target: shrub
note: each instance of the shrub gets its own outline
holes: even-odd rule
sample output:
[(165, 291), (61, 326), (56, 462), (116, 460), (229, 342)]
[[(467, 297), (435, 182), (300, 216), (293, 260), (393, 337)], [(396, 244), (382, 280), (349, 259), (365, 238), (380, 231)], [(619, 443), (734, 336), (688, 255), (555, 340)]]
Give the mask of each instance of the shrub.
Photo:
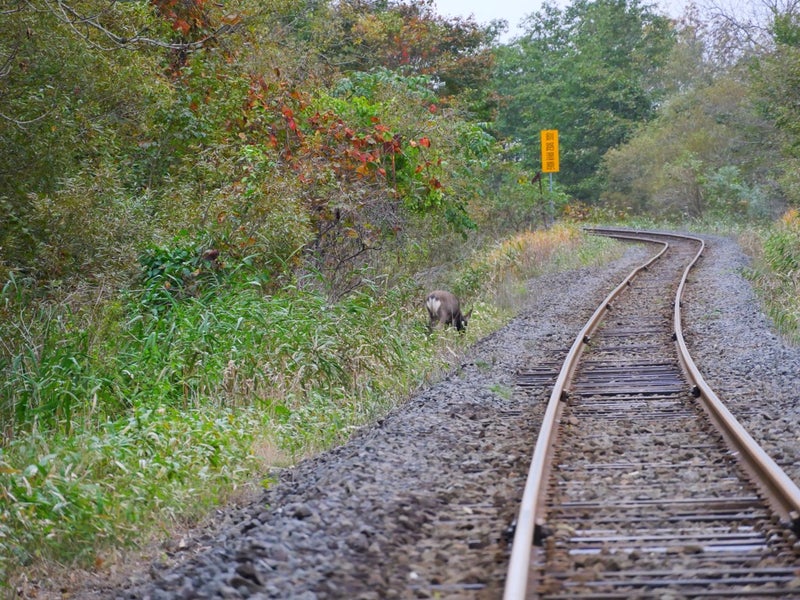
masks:
[(800, 337), (800, 218), (796, 209), (791, 209), (784, 214), (782, 219), (766, 231), (761, 237), (760, 249), (754, 268), (748, 273), (756, 283), (757, 288), (767, 304), (767, 312), (780, 330), (794, 340)]

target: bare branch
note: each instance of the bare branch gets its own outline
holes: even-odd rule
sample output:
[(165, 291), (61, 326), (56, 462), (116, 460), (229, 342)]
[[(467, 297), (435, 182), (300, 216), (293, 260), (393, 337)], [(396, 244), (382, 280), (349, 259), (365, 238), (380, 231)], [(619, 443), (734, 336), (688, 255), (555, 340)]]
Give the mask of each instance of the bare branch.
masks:
[(0, 67), (0, 79), (7, 77), (10, 74), (13, 61), (19, 51), (21, 44), (18, 43), (9, 53), (5, 60)]
[[(101, 14), (90, 16), (82, 15), (67, 3), (62, 0), (55, 0), (55, 2), (44, 0), (50, 12), (63, 23), (72, 29), (74, 33), (96, 48), (104, 50), (110, 50), (114, 48), (104, 47), (94, 42), (86, 32), (80, 30), (80, 27), (88, 27), (102, 34), (117, 47), (149, 46), (188, 52), (199, 50), (206, 46), (208, 42), (223, 34), (234, 30), (236, 26), (229, 24), (223, 24), (215, 30), (199, 40), (190, 42), (169, 42), (148, 37), (140, 33), (130, 36), (125, 36), (115, 33), (100, 23), (98, 18)], [(112, 0), (109, 7), (116, 3), (116, 0)]]
[(32, 119), (26, 120), (15, 119), (4, 114), (0, 112), (0, 119), (7, 121), (24, 130), (26, 125), (34, 123), (43, 119), (53, 111), (47, 111), (41, 115)]
[[(727, 46), (733, 45), (737, 40), (740, 47), (733, 49), (740, 51), (748, 47), (757, 50), (771, 50), (774, 44), (772, 28), (776, 17), (784, 15), (797, 15), (800, 10), (800, 0), (761, 0), (757, 3), (748, 3), (744, 6), (740, 3), (729, 0), (707, 0), (704, 7), (706, 12), (719, 24), (717, 37), (725, 42)], [(731, 35), (728, 40), (724, 40), (726, 30)]]

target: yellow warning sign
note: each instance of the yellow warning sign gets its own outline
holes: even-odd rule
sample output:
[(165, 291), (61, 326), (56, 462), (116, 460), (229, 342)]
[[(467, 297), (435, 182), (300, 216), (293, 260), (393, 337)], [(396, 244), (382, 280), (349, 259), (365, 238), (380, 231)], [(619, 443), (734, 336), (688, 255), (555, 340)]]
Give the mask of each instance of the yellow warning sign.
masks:
[(559, 159), (558, 136), (558, 130), (541, 130), (541, 161), (543, 173), (551, 173), (559, 171)]

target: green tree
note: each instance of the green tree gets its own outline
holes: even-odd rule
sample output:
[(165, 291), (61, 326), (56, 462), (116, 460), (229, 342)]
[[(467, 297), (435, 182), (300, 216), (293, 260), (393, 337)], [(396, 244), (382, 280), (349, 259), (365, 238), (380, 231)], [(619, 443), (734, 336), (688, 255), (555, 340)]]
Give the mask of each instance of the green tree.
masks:
[[(258, 239), (271, 267), (295, 268), (297, 262), (285, 263), (309, 238), (309, 225), (347, 199), (381, 199), (425, 220), (441, 220), (461, 230), (473, 224), (466, 212), (467, 201), (456, 197), (449, 173), (462, 172), (466, 153), (445, 165), (445, 152), (458, 151), (456, 127), (470, 111), (457, 112), (449, 106), (478, 107), (490, 75), (492, 30), (470, 21), (442, 19), (433, 12), (431, 2), (303, 1), (212, 3), (202, 0), (159, 0), (146, 4), (87, 0), (61, 3), (57, 11), (49, 2), (10, 0), (9, 9), (0, 11), (0, 206), (0, 277), (8, 270), (21, 270), (44, 282), (109, 268), (120, 273), (134, 264), (135, 249), (188, 230), (199, 239), (224, 241), (239, 258), (255, 248)], [(323, 101), (347, 74), (374, 74), (377, 91), (382, 73), (395, 102), (352, 95), (340, 106)], [(379, 232), (396, 229), (403, 217), (386, 208), (370, 226), (341, 228), (341, 239), (367, 243)], [(361, 244), (350, 255), (363, 252)]]
[(638, 125), (653, 117), (657, 104), (663, 97), (665, 91), (658, 76), (659, 70), (666, 62), (674, 42), (674, 28), (669, 20), (638, 0), (578, 0), (563, 10), (549, 3), (527, 19), (525, 34), (509, 46), (499, 50), (496, 84), (503, 101), (497, 124), (501, 133), (520, 142), (520, 159), (533, 170), (539, 167), (539, 130), (558, 129), (560, 133), (561, 165), (560, 181), (578, 198), (592, 202), (598, 199), (599, 185), (595, 174), (606, 151), (626, 141)]
[(796, 108), (800, 95), (797, 48), (792, 45), (796, 17), (773, 6), (774, 40), (771, 48), (764, 41), (764, 32), (770, 30), (761, 14), (761, 22), (745, 16), (716, 13), (702, 15), (691, 9), (679, 24), (677, 42), (663, 75), (675, 82), (670, 95), (659, 108), (659, 116), (638, 130), (628, 143), (609, 151), (603, 160), (607, 186), (601, 199), (620, 212), (678, 217), (766, 217), (781, 213), (787, 200), (800, 198), (796, 149), (800, 135), (800, 115)]
[[(20, 268), (29, 274), (57, 277), (74, 268), (85, 268), (89, 265), (77, 253), (84, 242), (91, 248), (93, 233), (108, 229), (103, 235), (120, 240), (120, 223), (90, 221), (93, 215), (111, 216), (119, 210), (117, 190), (120, 180), (120, 153), (144, 130), (156, 107), (169, 102), (170, 92), (164, 84), (157, 57), (161, 50), (152, 45), (133, 52), (111, 40), (100, 27), (126, 24), (132, 30), (149, 25), (152, 36), (170, 33), (150, 11), (139, 6), (93, 2), (81, 3), (80, 8), (96, 20), (80, 20), (65, 3), (58, 11), (47, 2), (4, 2), (0, 17), (0, 131), (0, 277), (4, 268)], [(107, 257), (104, 249), (93, 248), (94, 255)], [(102, 200), (97, 191), (109, 192)], [(78, 229), (65, 232), (73, 223)]]
[(607, 183), (601, 199), (613, 208), (626, 213), (695, 218), (711, 214), (760, 216), (771, 210), (769, 204), (775, 200), (770, 189), (770, 167), (776, 161), (775, 146), (771, 141), (775, 134), (774, 128), (760, 115), (751, 102), (749, 80), (741, 69), (717, 75), (713, 82), (673, 96), (661, 109), (658, 118), (639, 129), (629, 142), (608, 152), (603, 163)]
[(773, 139), (781, 148), (782, 156), (779, 163), (776, 176), (789, 203), (796, 207), (800, 206), (800, 13), (793, 3), (774, 9), (771, 29), (773, 36), (774, 48), (760, 56), (754, 67), (755, 78), (753, 92), (764, 115), (774, 123), (776, 130)]
[(432, 0), (389, 2), (385, 0), (345, 0), (341, 2), (316, 3), (317, 18), (296, 24), (301, 35), (306, 36), (314, 49), (327, 60), (337, 64), (346, 72), (367, 71), (379, 67), (394, 70), (404, 75), (427, 75), (435, 82), (439, 96), (448, 96), (485, 86), (490, 79), (493, 57), (490, 46), (498, 34), (498, 24), (480, 25), (472, 19), (442, 17), (435, 12)]

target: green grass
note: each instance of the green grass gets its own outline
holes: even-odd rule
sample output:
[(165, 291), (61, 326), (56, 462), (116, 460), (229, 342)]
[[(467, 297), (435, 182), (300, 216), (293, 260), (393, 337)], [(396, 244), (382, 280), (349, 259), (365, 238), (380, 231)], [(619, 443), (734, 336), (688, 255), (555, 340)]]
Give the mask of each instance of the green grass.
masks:
[(753, 266), (745, 273), (752, 282), (764, 304), (766, 312), (780, 333), (795, 344), (800, 343), (800, 213), (792, 208), (775, 225), (750, 232), (744, 240), (744, 244), (753, 257)]
[(90, 566), (110, 548), (129, 548), (195, 519), (248, 483), (264, 480), (272, 459), (262, 456), (261, 448), (275, 448), (280, 460), (288, 463), (346, 440), (356, 428), (376, 418), (454, 365), (471, 343), (503, 325), (515, 313), (506, 296), (522, 294), (524, 280), (537, 273), (605, 261), (619, 253), (613, 244), (592, 236), (580, 236), (575, 227), (529, 233), (479, 253), (451, 279), (469, 283), (464, 300), (474, 311), (466, 336), (440, 328), (428, 337), (421, 300), (424, 291), (412, 284), (386, 289), (373, 284), (333, 304), (315, 290), (290, 284), (266, 294), (257, 277), (234, 276), (212, 280), (197, 292), (171, 296), (151, 287), (95, 302), (48, 304), (31, 298), (21, 284), (11, 281), (1, 297), (0, 414), (5, 425), (0, 456), (0, 581), (9, 581), (28, 570), (45, 569), (52, 563), (80, 567)]
[(106, 422), (89, 431), (81, 431), (68, 436), (33, 434), (16, 440), (0, 454), (0, 551), (7, 561), (6, 568), (20, 567), (42, 559), (78, 565), (90, 564), (104, 547), (128, 545), (141, 539), (141, 525), (146, 525), (148, 529), (198, 515), (251, 476), (255, 465), (251, 452), (254, 432), (259, 430), (259, 416), (256, 411), (148, 409), (134, 409), (127, 419)]

